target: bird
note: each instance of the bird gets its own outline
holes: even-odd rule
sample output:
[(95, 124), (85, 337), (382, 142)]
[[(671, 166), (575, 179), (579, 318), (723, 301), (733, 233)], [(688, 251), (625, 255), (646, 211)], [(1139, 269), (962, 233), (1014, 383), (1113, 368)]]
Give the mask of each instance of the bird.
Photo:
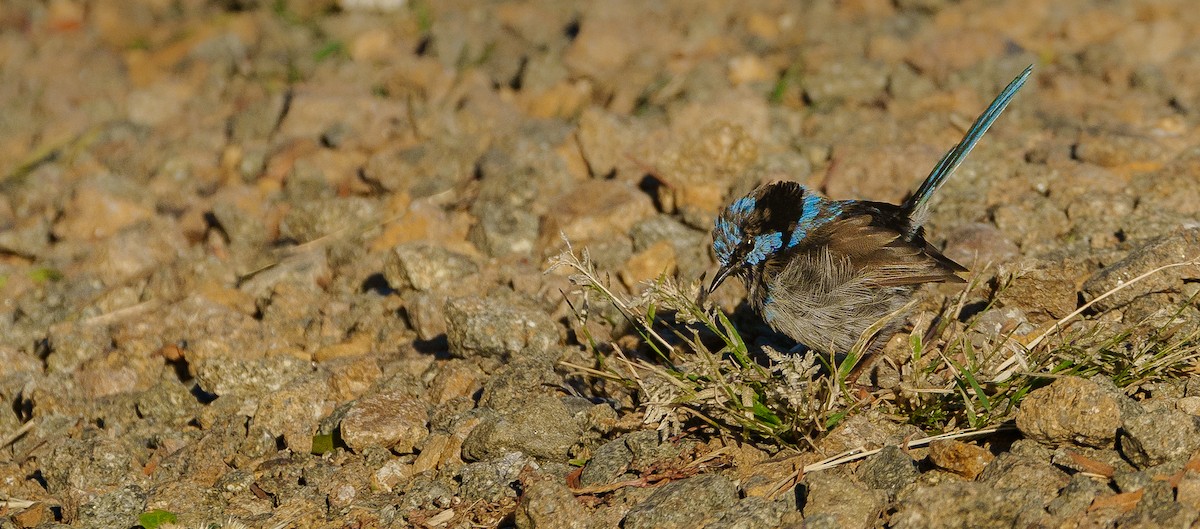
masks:
[(948, 258), (927, 240), (923, 226), (928, 217), (931, 197), (954, 172), (1032, 74), (1032, 64), (1005, 87), (967, 131), (961, 141), (948, 151), (911, 195), (899, 205), (865, 200), (832, 200), (796, 182), (780, 181), (766, 184), (731, 202), (715, 219), (712, 245), (719, 267), (707, 289), (702, 286), (698, 300), (701, 305), (728, 277), (738, 277), (746, 286), (748, 303), (769, 326), (807, 348), (827, 355), (850, 354), (859, 340), (865, 340), (856, 372), (900, 329), (899, 318), (920, 284), (939, 282), (962, 283), (967, 268)]

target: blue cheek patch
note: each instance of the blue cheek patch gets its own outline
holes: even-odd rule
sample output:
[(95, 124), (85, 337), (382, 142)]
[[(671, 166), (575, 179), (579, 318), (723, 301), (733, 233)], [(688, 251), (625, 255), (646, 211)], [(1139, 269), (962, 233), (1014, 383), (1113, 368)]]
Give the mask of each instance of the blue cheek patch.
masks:
[(713, 248), (717, 256), (719, 262), (723, 265), (729, 265), (733, 252), (741, 238), (741, 232), (739, 228), (724, 218), (718, 218), (716, 222), (713, 244)]
[(753, 249), (746, 255), (745, 262), (748, 265), (756, 265), (766, 259), (768, 255), (781, 247), (783, 234), (780, 232), (775, 232), (770, 234), (765, 234), (755, 237)]

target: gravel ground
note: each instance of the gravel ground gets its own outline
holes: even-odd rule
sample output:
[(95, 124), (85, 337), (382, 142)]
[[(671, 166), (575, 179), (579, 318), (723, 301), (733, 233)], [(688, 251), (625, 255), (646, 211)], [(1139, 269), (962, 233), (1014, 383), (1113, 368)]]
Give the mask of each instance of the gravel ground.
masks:
[[(1190, 527), (1200, 514), (1200, 382), (1183, 378), (1118, 388), (1106, 377), (1062, 377), (1026, 396), (1008, 433), (902, 450), (898, 445), (929, 433), (901, 418), (865, 408), (802, 449), (694, 425), (671, 437), (642, 422), (646, 395), (566, 366), (596, 364), (578, 338), (566, 275), (543, 272), (568, 239), (629, 295), (664, 271), (687, 283), (714, 268), (708, 232), (721, 205), (762, 181), (796, 179), (836, 197), (901, 201), (1006, 82), (1031, 63), (1034, 76), (936, 200), (929, 233), (947, 255), (1006, 285), (986, 323), (1000, 332), (1027, 336), (1142, 273), (1194, 256), (1200, 248), (1200, 15), (1192, 0), (1116, 1), (853, 0), (845, 2), (509, 1), (5, 0), (0, 6), (0, 490), (0, 528), (154, 526), (143, 513), (166, 511), (183, 527), (511, 527), (531, 528)], [(1200, 266), (1168, 269), (1095, 305), (1100, 326), (1178, 315), (1185, 330), (1196, 328)], [(860, 461), (805, 475), (782, 495), (769, 492), (798, 467), (858, 446), (883, 450)], [(917, 321), (962, 286), (923, 289)], [(638, 344), (618, 325), (595, 331), (632, 353)], [(717, 293), (717, 303), (732, 312), (745, 293), (732, 283)]]

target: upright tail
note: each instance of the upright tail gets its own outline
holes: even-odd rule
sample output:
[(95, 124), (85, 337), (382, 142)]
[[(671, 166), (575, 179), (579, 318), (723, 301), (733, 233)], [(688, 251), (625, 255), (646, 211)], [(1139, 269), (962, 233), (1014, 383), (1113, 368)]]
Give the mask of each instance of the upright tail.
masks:
[(909, 215), (911, 230), (918, 230), (925, 220), (928, 213), (928, 202), (933, 194), (958, 167), (992, 124), (1004, 110), (1016, 93), (1022, 86), (1032, 72), (1033, 65), (1030, 65), (1005, 88), (976, 120), (969, 129), (962, 140), (944, 155), (928, 176), (902, 206)]

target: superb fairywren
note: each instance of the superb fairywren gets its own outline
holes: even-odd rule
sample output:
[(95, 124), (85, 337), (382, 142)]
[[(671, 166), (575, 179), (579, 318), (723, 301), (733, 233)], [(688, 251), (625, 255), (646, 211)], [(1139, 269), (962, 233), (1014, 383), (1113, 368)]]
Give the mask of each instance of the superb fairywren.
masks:
[(894, 319), (919, 285), (929, 282), (965, 282), (957, 274), (967, 269), (943, 255), (925, 239), (923, 227), (931, 196), (955, 170), (1020, 89), (1033, 69), (1029, 66), (1003, 90), (966, 132), (965, 137), (944, 155), (921, 185), (901, 205), (859, 200), (832, 201), (795, 182), (778, 182), (762, 186), (732, 203), (718, 217), (713, 232), (713, 247), (720, 266), (710, 286), (701, 292), (701, 302), (730, 276), (738, 276), (747, 287), (749, 303), (771, 327), (812, 349), (827, 354), (848, 353), (861, 336), (876, 323), (883, 324), (864, 350), (866, 356), (880, 350), (899, 325)]

